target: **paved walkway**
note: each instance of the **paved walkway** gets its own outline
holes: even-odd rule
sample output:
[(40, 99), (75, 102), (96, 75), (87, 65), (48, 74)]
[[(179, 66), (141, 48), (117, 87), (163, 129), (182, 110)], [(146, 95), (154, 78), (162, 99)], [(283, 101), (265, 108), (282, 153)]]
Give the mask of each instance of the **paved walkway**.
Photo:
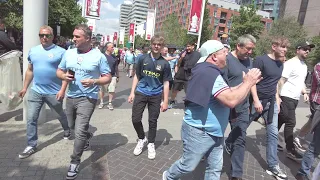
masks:
[[(172, 109), (160, 114), (156, 144), (156, 149), (157, 155), (155, 160), (148, 160), (146, 150), (141, 155), (137, 157), (132, 154), (137, 137), (131, 123), (131, 105), (126, 102), (129, 93), (130, 79), (126, 77), (120, 78), (117, 97), (115, 101), (115, 111), (110, 111), (107, 109), (96, 109), (92, 118), (90, 129), (94, 134), (91, 145), (91, 149), (83, 154), (82, 158), (81, 171), (77, 179), (86, 180), (160, 180), (162, 172), (181, 156), (182, 146), (180, 135), (180, 129), (183, 114), (181, 96), (179, 98), (180, 103), (177, 109)], [(22, 108), (18, 109), (12, 112), (6, 112), (0, 103), (0, 180), (64, 180), (67, 171), (73, 146), (73, 141), (62, 139), (62, 128), (53, 113), (47, 109), (47, 121), (39, 123), (39, 144), (37, 153), (26, 159), (20, 160), (17, 155), (25, 148), (26, 142), (25, 132), (26, 128), (25, 124), (22, 120)], [(265, 151), (265, 129), (259, 123), (252, 123), (248, 131), (247, 148), (244, 165), (244, 179), (251, 180), (257, 180), (274, 179), (265, 173), (266, 164)], [(280, 166), (285, 169), (290, 179), (294, 179), (292, 174), (296, 174), (299, 164), (285, 157), (284, 152), (278, 152)], [(308, 107), (304, 104), (300, 104), (297, 110), (297, 128), (299, 129), (306, 122), (309, 112)], [(203, 179), (205, 166), (205, 162), (201, 162), (195, 171), (182, 180), (199, 180)], [(227, 180), (230, 167), (230, 162), (229, 158), (225, 153), (224, 158), (224, 165), (221, 179)], [(147, 127), (147, 112), (145, 112), (143, 120), (145, 127)], [(228, 135), (230, 128), (228, 127), (226, 133)]]

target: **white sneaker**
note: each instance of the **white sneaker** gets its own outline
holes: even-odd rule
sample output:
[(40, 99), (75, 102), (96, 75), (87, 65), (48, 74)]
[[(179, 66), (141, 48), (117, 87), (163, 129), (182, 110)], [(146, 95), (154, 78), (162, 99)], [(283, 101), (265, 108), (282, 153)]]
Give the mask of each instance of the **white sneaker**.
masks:
[(137, 144), (135, 148), (133, 153), (137, 156), (141, 154), (142, 152), (143, 147), (147, 144), (147, 140), (146, 137), (143, 139), (139, 139)]
[(301, 152), (305, 152), (306, 151), (303, 147), (300, 142), (300, 139), (297, 137), (295, 137), (294, 140), (294, 142), (293, 142), (296, 149), (300, 150)]
[(155, 159), (156, 154), (155, 149), (154, 143), (149, 143), (148, 146), (148, 158), (151, 159)]
[(104, 106), (103, 102), (102, 104), (101, 102), (98, 107), (100, 109), (102, 109)]
[(68, 172), (66, 178), (67, 180), (71, 180), (76, 179), (77, 176), (79, 172), (79, 164), (70, 164)]

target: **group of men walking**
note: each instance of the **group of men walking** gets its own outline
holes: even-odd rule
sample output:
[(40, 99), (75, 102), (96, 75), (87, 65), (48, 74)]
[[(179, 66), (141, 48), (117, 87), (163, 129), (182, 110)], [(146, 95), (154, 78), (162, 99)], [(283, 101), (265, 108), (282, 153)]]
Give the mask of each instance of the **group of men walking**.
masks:
[[(163, 180), (169, 180), (178, 179), (184, 175), (192, 172), (203, 158), (207, 161), (205, 175), (205, 179), (220, 179), (223, 162), (223, 149), (229, 154), (231, 159), (231, 180), (242, 179), (244, 158), (246, 143), (246, 132), (251, 122), (257, 120), (262, 117), (265, 121), (267, 142), (266, 151), (267, 167), (266, 172), (278, 179), (287, 179), (285, 172), (280, 168), (277, 153), (282, 146), (278, 143), (278, 132), (282, 125), (285, 125), (284, 133), (288, 158), (295, 160), (302, 160), (302, 165), (296, 177), (303, 180), (309, 178), (310, 170), (315, 157), (319, 155), (320, 140), (313, 138), (306, 153), (302, 156), (297, 149), (303, 150), (298, 137), (294, 138), (293, 131), (296, 123), (295, 112), (300, 95), (304, 96), (305, 101), (309, 101), (304, 82), (307, 71), (305, 60), (314, 45), (307, 42), (300, 43), (296, 47), (296, 56), (283, 64), (289, 44), (286, 38), (273, 38), (269, 53), (258, 57), (253, 61), (250, 57), (255, 47), (256, 39), (250, 35), (240, 36), (233, 51), (229, 52), (229, 48), (215, 40), (209, 40), (200, 47), (200, 52), (196, 51), (192, 43), (188, 44), (186, 50), (178, 56), (174, 56), (172, 51), (166, 47), (163, 37), (156, 35), (151, 40), (151, 52), (147, 53), (149, 47), (143, 47), (144, 53), (137, 58), (135, 65), (129, 64), (128, 76), (133, 78), (132, 87), (128, 100), (132, 105), (132, 123), (138, 137), (138, 141), (133, 153), (139, 156), (147, 145), (149, 159), (155, 159), (156, 155), (155, 143), (159, 114), (175, 104), (175, 99), (177, 92), (184, 88), (186, 92), (185, 103), (185, 113), (182, 124), (181, 133), (183, 144), (183, 155), (170, 168), (163, 173)], [(24, 97), (32, 80), (33, 84), (29, 92), (28, 101), (27, 130), (27, 147), (19, 154), (19, 158), (26, 158), (37, 151), (37, 124), (41, 107), (45, 103), (59, 115), (59, 120), (64, 131), (63, 138), (68, 140), (74, 132), (75, 137), (73, 151), (66, 179), (75, 179), (79, 172), (79, 167), (83, 151), (89, 149), (91, 139), (94, 135), (88, 131), (90, 120), (100, 95), (100, 109), (104, 106), (103, 97), (105, 91), (108, 87), (109, 95), (108, 109), (113, 109), (112, 103), (116, 84), (119, 79), (118, 64), (112, 55), (113, 49), (113, 43), (107, 43), (103, 53), (91, 47), (91, 39), (92, 33), (89, 27), (85, 25), (77, 25), (73, 33), (73, 39), (76, 48), (66, 50), (52, 43), (53, 37), (53, 29), (48, 26), (42, 26), (39, 31), (40, 45), (34, 47), (29, 51), (28, 58), (29, 63), (23, 88), (20, 92), (20, 96)], [(312, 115), (299, 136), (312, 131), (315, 137), (320, 134), (320, 128), (318, 124), (320, 120), (320, 113), (317, 109), (319, 98), (320, 63), (314, 68), (311, 95), (310, 94)], [(143, 112), (147, 104), (149, 116), (149, 129), (147, 138), (141, 121)], [(230, 121), (231, 131), (228, 137), (224, 140), (225, 129)], [(65, 113), (61, 105), (66, 94), (66, 108)], [(171, 99), (169, 102), (169, 94), (172, 87)]]

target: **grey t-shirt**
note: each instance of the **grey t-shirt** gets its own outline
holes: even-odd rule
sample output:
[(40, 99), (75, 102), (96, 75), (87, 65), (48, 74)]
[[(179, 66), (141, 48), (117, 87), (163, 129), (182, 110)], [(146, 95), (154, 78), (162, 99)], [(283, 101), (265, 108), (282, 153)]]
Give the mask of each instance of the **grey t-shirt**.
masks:
[[(229, 52), (227, 58), (227, 65), (224, 69), (225, 76), (228, 80), (228, 84), (230, 87), (234, 87), (237, 86), (243, 82), (243, 72), (247, 73), (250, 68), (251, 70), (252, 66), (252, 60), (249, 58), (244, 60), (240, 60), (234, 56), (233, 56), (231, 52)], [(248, 98), (250, 96), (247, 96), (247, 97), (242, 103), (238, 104), (235, 108), (236, 112), (242, 112), (246, 110), (248, 110), (249, 105)]]

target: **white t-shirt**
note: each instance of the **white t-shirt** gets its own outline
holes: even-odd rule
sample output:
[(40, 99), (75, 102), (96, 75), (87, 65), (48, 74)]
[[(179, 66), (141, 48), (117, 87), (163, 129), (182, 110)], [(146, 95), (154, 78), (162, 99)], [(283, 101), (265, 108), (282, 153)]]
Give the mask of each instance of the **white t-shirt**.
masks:
[(283, 96), (298, 100), (300, 99), (301, 92), (302, 90), (305, 86), (305, 80), (307, 73), (307, 66), (304, 61), (301, 61), (297, 56), (290, 59), (284, 63), (284, 69), (283, 67), (282, 77), (286, 78), (287, 80), (284, 84), (281, 91), (280, 96)]

